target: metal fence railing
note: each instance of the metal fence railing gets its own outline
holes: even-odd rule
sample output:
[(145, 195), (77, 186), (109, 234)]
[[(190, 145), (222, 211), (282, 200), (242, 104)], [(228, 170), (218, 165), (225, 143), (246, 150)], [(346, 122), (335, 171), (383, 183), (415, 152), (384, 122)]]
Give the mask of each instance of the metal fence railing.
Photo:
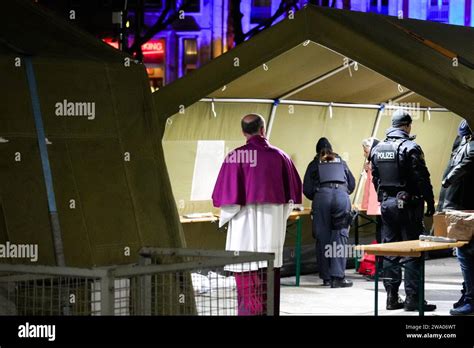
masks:
[(135, 264), (88, 269), (82, 268), (9, 264), (0, 264), (0, 315), (212, 315), (273, 315), (274, 274), (273, 269), (274, 254), (182, 249), (144, 248), (140, 251), (140, 260)]

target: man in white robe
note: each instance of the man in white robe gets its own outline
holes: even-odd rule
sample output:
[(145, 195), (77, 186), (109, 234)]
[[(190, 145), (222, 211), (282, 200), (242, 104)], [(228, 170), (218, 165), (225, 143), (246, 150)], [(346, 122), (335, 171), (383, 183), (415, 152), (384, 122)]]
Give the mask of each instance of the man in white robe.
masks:
[[(286, 231), (286, 223), (294, 204), (300, 204), (302, 200), (302, 186), (300, 177), (293, 163), (288, 155), (278, 148), (271, 146), (265, 136), (265, 122), (262, 116), (255, 114), (249, 114), (242, 118), (241, 123), (243, 134), (247, 140), (247, 144), (234, 150), (228, 155), (221, 168), (213, 193), (213, 205), (221, 208), (220, 226), (229, 223), (225, 250), (275, 253), (275, 283), (275, 315), (279, 314), (279, 270), (283, 263), (283, 249)], [(234, 265), (226, 268), (235, 272), (238, 293), (239, 315), (249, 315), (264, 314), (266, 272), (267, 262), (256, 262), (246, 265)]]

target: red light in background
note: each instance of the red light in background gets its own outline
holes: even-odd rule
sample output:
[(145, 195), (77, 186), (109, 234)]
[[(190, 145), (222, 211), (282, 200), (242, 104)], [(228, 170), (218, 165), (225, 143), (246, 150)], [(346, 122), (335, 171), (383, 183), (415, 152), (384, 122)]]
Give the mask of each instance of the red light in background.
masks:
[[(144, 57), (144, 63), (162, 64), (164, 59), (165, 47), (165, 42), (161, 38), (157, 40), (151, 40), (146, 43), (142, 45), (142, 50)], [(119, 48), (119, 43), (111, 38), (104, 38), (103, 41), (104, 42), (117, 49)]]
[(118, 41), (113, 41), (113, 39), (109, 38), (105, 38), (103, 39), (102, 40), (102, 41), (113, 47), (117, 49), (119, 49), (119, 45)]
[(144, 55), (154, 54), (159, 55), (163, 55), (164, 53), (164, 44), (163, 40), (152, 40), (142, 45), (142, 50)]

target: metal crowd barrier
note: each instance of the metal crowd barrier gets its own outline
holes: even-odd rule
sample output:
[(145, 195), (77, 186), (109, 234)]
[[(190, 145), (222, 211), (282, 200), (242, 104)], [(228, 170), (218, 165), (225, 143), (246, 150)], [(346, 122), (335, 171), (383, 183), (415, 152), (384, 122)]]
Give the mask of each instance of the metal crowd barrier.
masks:
[[(9, 264), (0, 263), (0, 315), (200, 315), (213, 316), (249, 314), (248, 308), (252, 307), (249, 315), (273, 315), (274, 275), (273, 264), (274, 254), (260, 253), (160, 248), (141, 248), (139, 261), (134, 264), (95, 268), (86, 268)], [(254, 271), (257, 264), (262, 268), (258, 271)]]

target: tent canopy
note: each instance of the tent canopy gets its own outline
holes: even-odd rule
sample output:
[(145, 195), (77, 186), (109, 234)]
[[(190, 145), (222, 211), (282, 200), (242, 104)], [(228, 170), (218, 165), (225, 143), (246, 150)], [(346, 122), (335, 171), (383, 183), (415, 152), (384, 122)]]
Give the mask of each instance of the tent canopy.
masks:
[[(248, 112), (259, 112), (267, 119), (271, 133), (271, 142), (291, 155), (302, 177), (314, 154), (314, 144), (320, 136), (328, 137), (336, 149), (346, 160), (357, 179), (362, 170), (361, 140), (368, 136), (384, 137), (384, 131), (390, 124), (389, 112), (379, 112), (381, 104), (392, 102), (411, 107), (415, 119), (414, 130), (425, 152), (436, 195), (439, 190), (441, 176), (447, 161), (461, 116), (474, 124), (473, 110), (474, 98), (474, 74), (472, 69), (474, 60), (474, 29), (429, 22), (317, 7), (309, 5), (295, 15), (262, 32), (230, 51), (153, 94), (158, 116), (165, 128), (161, 133), (167, 165), (178, 210), (183, 213), (209, 210), (213, 208), (208, 195), (198, 194), (203, 186), (210, 187), (215, 174), (207, 162), (212, 157), (219, 157), (217, 148), (222, 145), (205, 142), (223, 141), (226, 151), (244, 142), (240, 129), (239, 118)], [(357, 204), (361, 197), (360, 193), (353, 197)], [(361, 188), (364, 178), (358, 181)]]
[[(474, 29), (409, 19), (401, 19), (373, 14), (323, 8), (309, 5), (295, 14), (294, 19), (287, 19), (266, 30), (197, 70), (169, 85), (154, 94), (159, 116), (164, 119), (176, 113), (181, 105), (188, 107), (203, 97), (222, 98), (269, 98), (354, 103), (383, 103), (404, 96), (400, 101), (406, 103), (418, 103), (422, 106), (442, 106), (473, 122), (474, 90)], [(344, 68), (352, 62), (357, 62), (357, 67), (351, 64), (351, 72)], [(311, 86), (306, 86), (318, 79), (322, 81)]]
[[(145, 68), (140, 64), (126, 64), (125, 58), (130, 58), (28, 0), (16, 0), (3, 3), (4, 12), (8, 14), (0, 23), (0, 67), (2, 82), (0, 97), (0, 221), (0, 243), (37, 244), (39, 252), (38, 264), (53, 264), (55, 259), (45, 182), (32, 107), (32, 96), (26, 74), (26, 55), (32, 60), (45, 135), (48, 140), (47, 149), (67, 266), (88, 266), (135, 262), (138, 250), (143, 246), (182, 247), (181, 230), (175, 205), (169, 204), (173, 199), (160, 142), (153, 135), (159, 131)], [(95, 117), (57, 116), (57, 105), (65, 102), (94, 104)], [(26, 259), (2, 259), (2, 262), (30, 262)]]

